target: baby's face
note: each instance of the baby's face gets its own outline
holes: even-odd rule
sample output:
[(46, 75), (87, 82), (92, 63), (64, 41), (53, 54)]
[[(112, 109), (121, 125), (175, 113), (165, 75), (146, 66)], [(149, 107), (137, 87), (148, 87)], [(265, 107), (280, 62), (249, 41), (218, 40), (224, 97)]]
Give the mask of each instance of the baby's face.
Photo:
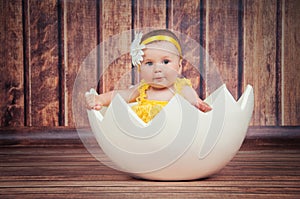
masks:
[(163, 88), (172, 86), (175, 82), (179, 74), (181, 74), (181, 63), (178, 50), (172, 43), (165, 41), (161, 41), (157, 42), (148, 44), (144, 50), (143, 62), (141, 63), (140, 72), (141, 79), (144, 79), (146, 83), (155, 88)]

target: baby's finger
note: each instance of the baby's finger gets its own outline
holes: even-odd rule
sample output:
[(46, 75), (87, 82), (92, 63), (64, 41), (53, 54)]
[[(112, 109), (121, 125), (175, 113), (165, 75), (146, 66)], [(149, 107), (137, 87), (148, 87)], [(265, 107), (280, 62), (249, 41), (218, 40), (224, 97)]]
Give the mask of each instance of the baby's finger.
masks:
[(197, 107), (198, 109), (204, 112), (207, 112), (212, 110), (212, 108), (205, 102), (201, 100), (198, 100)]
[(212, 109), (207, 103), (203, 102), (203, 105), (202, 103), (204, 111), (207, 112), (212, 110)]
[(100, 104), (97, 104), (92, 108), (96, 110), (101, 110), (102, 106)]

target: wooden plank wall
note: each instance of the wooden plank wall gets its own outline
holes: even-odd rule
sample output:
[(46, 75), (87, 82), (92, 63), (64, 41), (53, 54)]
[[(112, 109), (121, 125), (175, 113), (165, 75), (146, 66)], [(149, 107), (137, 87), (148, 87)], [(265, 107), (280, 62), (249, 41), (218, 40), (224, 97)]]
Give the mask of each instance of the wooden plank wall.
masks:
[[(247, 84), (253, 85), (255, 94), (255, 108), (251, 124), (253, 126), (300, 126), (300, 82), (298, 75), (300, 68), (300, 50), (299, 46), (300, 38), (300, 0), (187, 0), (183, 1), (167, 0), (133, 0), (115, 1), (84, 0), (80, 1), (58, 0), (0, 0), (1, 40), (0, 81), (0, 109), (1, 127), (46, 126), (75, 126), (72, 111), (72, 93), (75, 79), (81, 63), (90, 52), (100, 43), (117, 34), (136, 28), (150, 27), (159, 28), (168, 28), (185, 34), (200, 43), (215, 62), (222, 77), (223, 81), (236, 99), (240, 96)], [(131, 70), (130, 58), (128, 52), (113, 62), (101, 78), (99, 89), (102, 92), (115, 88), (111, 82), (119, 80), (122, 74)], [(206, 81), (204, 77), (194, 76), (195, 72), (193, 68), (187, 65), (184, 72), (188, 76), (192, 76), (194, 86), (202, 97), (206, 96)], [(96, 67), (105, 63), (105, 48), (100, 55), (100, 60), (94, 63)], [(132, 40), (131, 35), (123, 38), (122, 43), (113, 44), (128, 46)], [(129, 86), (133, 79), (129, 78), (121, 82), (123, 86)], [(198, 69), (205, 71), (208, 63), (203, 63)]]

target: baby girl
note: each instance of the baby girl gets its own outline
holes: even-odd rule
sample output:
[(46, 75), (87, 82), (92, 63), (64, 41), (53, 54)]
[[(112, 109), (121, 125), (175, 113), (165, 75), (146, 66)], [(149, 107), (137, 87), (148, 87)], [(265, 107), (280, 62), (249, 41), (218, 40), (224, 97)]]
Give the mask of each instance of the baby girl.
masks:
[(141, 81), (137, 84), (128, 89), (122, 90), (116, 90), (98, 95), (90, 94), (86, 94), (86, 102), (89, 109), (94, 109), (99, 110), (104, 106), (108, 106), (117, 93), (121, 95), (126, 102), (138, 102), (132, 108), (141, 119), (146, 123), (152, 120), (155, 116), (168, 102), (176, 93), (182, 96), (193, 105), (200, 110), (204, 112), (210, 111), (211, 107), (206, 103), (200, 99), (196, 92), (192, 87), (190, 80), (181, 77), (182, 69), (182, 52), (180, 43), (176, 35), (172, 32), (166, 29), (155, 30), (148, 33), (143, 36), (140, 32), (136, 37), (131, 46), (132, 64), (138, 68), (139, 74)]

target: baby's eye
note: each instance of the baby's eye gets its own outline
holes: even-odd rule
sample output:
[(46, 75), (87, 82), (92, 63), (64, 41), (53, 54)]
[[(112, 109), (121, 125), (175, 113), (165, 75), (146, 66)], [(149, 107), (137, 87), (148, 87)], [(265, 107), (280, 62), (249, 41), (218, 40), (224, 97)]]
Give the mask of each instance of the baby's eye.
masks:
[(148, 66), (152, 66), (153, 64), (153, 62), (146, 62), (145, 65)]
[(171, 61), (168, 60), (163, 60), (163, 64), (167, 64)]

